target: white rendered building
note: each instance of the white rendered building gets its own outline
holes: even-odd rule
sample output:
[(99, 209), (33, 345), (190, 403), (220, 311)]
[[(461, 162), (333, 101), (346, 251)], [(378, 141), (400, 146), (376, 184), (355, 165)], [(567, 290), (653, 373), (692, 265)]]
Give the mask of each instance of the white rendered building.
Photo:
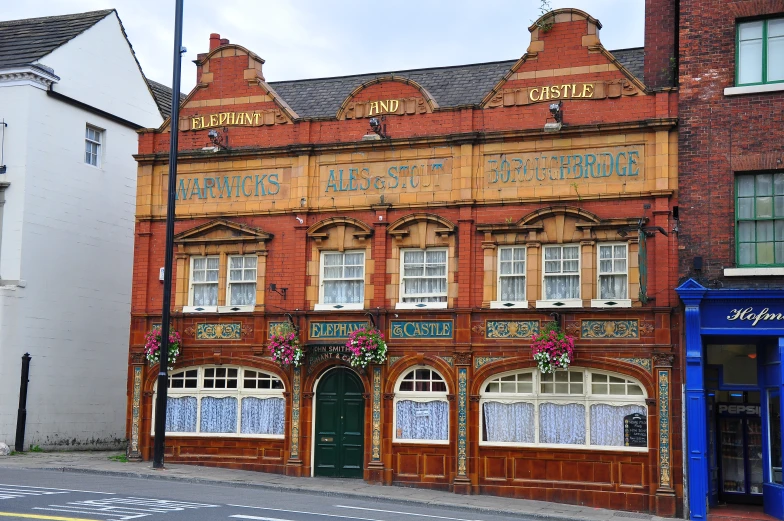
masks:
[(129, 328), (135, 209), (137, 128), (159, 126), (167, 115), (171, 95), (158, 106), (156, 96), (165, 96), (167, 88), (146, 81), (115, 10), (0, 22), (0, 258), (0, 442), (14, 445), (20, 384), (21, 358), (27, 351), (31, 356), (24, 448), (105, 448), (122, 446), (125, 431), (127, 351)]

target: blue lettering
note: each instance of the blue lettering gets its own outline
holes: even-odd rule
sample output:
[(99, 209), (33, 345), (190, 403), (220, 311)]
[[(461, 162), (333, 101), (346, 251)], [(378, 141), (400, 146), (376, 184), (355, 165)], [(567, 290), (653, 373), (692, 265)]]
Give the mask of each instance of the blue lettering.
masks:
[(227, 197), (231, 197), (232, 193), (232, 188), (230, 185), (228, 176), (224, 176), (221, 182), (221, 178), (216, 178), (217, 184), (219, 191), (219, 198), (223, 198), (224, 191), (226, 193)]
[[(546, 178), (546, 172), (547, 156), (536, 157), (536, 179), (539, 181), (544, 181)], [(540, 158), (542, 160), (540, 169)], [(541, 171), (541, 176), (539, 175)]]
[(278, 173), (274, 173), (269, 175), (268, 179), (269, 183), (275, 187), (274, 191), (270, 190), (269, 195), (276, 195), (280, 190), (279, 176)]
[(360, 172), (360, 176), (362, 180), (366, 181), (366, 184), (364, 186), (362, 185), (359, 186), (359, 189), (364, 191), (368, 189), (369, 189), (371, 181), (370, 180), (370, 172), (368, 168), (363, 168)]
[(523, 166), (523, 162), (521, 159), (517, 158), (513, 158), (513, 162), (517, 163), (517, 165), (514, 169), (515, 173), (513, 179), (512, 177), (513, 182), (517, 182), (518, 181), (522, 182), (523, 180), (521, 177)]
[(380, 177), (374, 177), (373, 184), (375, 189), (380, 190), (385, 188), (385, 179), (384, 179)]
[(338, 191), (338, 189), (336, 183), (335, 174), (334, 170), (330, 170), (330, 172), (325, 192), (329, 192), (330, 187), (332, 187), (333, 191)]
[(490, 169), (490, 173), (494, 174), (493, 175), (492, 179), (489, 179), (487, 183), (492, 184), (499, 182), (499, 176), (498, 169), (494, 166), (499, 162), (496, 160), (488, 160), (489, 165), (491, 165)]
[[(388, 170), (388, 175), (394, 179), (395, 179), (395, 184), (393, 185), (389, 185), (388, 189), (393, 189), (398, 187), (399, 181), (397, 173), (396, 175), (397, 169), (397, 167), (390, 167)], [(394, 169), (395, 173), (392, 173)]]
[(343, 170), (341, 168), (339, 171), (339, 191), (348, 191), (348, 186), (344, 184), (343, 174)]
[(629, 169), (628, 176), (638, 176), (639, 172), (639, 167), (635, 168), (638, 164), (637, 157), (640, 153), (637, 151), (629, 151), (628, 154), (629, 165)]
[(244, 176), (242, 180), (242, 190), (243, 196), (248, 197), (254, 194), (253, 193), (252, 191), (248, 192), (246, 190), (246, 184), (245, 186), (246, 181), (250, 180), (252, 182), (254, 177), (250, 176)]
[(590, 177), (597, 177), (594, 172), (594, 166), (596, 163), (596, 156), (593, 154), (585, 154), (585, 177), (588, 178), (590, 169)]
[(415, 181), (415, 172), (417, 168), (417, 166), (415, 165), (411, 167), (410, 172), (410, 186), (415, 189), (418, 185)]
[(505, 183), (509, 182), (511, 174), (510, 163), (504, 158), (499, 165), (500, 180)]
[(582, 165), (583, 161), (583, 157), (580, 155), (574, 155), (574, 165), (572, 170), (574, 175), (573, 179), (580, 179), (583, 175), (583, 167)]
[[(560, 156), (560, 180), (567, 178), (568, 180), (571, 169), (570, 164), (571, 160), (571, 156)], [(566, 170), (566, 172), (563, 171)]]
[(198, 178), (193, 178), (193, 187), (191, 191), (191, 197), (192, 197), (194, 193), (200, 200), (202, 197), (201, 191), (200, 187)]
[(348, 189), (351, 191), (355, 191), (357, 190), (355, 173), (359, 173), (357, 168), (350, 168), (349, 171), (349, 182)]
[[(558, 180), (558, 173), (556, 170), (555, 164), (558, 162), (558, 156), (551, 156), (550, 159), (550, 165), (548, 169), (549, 171), (549, 176), (550, 180)], [(556, 177), (552, 177), (554, 173)]]
[(620, 169), (621, 159), (622, 155), (625, 159), (627, 153), (623, 152), (619, 152), (617, 155), (616, 164), (616, 172), (618, 176), (626, 176), (627, 172), (627, 168), (625, 165), (622, 170)]
[(205, 178), (203, 192), (205, 192), (205, 198), (206, 196), (206, 192), (209, 188), (210, 198), (215, 198), (213, 191), (213, 187), (215, 186), (215, 179), (213, 178)]
[(178, 200), (181, 198), (185, 200), (189, 198), (190, 191), (191, 179), (187, 179), (187, 187), (185, 184), (185, 179), (181, 178), (179, 181), (179, 187), (175, 194), (175, 199)]
[(266, 174), (260, 175), (262, 176), (257, 175), (255, 176), (256, 184), (256, 194), (254, 195), (258, 196), (259, 194), (259, 187), (261, 187), (261, 194), (262, 196), (267, 195), (264, 184), (264, 181), (267, 176)]

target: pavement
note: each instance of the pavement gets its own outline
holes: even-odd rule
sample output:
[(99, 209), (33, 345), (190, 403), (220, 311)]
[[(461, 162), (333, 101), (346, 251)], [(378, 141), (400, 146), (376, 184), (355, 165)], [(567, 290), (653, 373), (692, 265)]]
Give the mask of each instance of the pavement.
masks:
[(167, 464), (164, 470), (153, 470), (150, 462), (123, 462), (109, 458), (122, 454), (117, 451), (70, 451), (66, 452), (32, 452), (0, 457), (0, 468), (33, 469), (165, 480), (205, 484), (218, 484), (252, 488), (273, 489), (348, 498), (398, 502), (453, 508), (463, 508), (478, 512), (502, 514), (553, 521), (661, 521), (668, 519), (653, 515), (547, 502), (482, 495), (462, 495), (449, 492), (417, 488), (368, 484), (362, 480), (313, 477), (299, 478), (267, 473), (180, 464)]

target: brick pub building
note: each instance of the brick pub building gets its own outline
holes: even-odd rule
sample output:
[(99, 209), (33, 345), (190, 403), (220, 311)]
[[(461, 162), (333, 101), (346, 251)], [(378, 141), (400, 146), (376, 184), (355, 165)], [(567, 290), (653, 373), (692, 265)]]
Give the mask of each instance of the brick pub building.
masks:
[[(784, 1), (680, 0), (680, 18), (679, 235), (681, 284), (678, 291), (685, 306), (685, 369), (689, 506), (691, 519), (711, 519), (721, 505), (751, 504), (778, 519), (784, 518), (784, 486), (782, 482), (782, 361), (784, 357), (784, 106)], [(751, 508), (736, 517), (748, 519), (756, 515)]]
[[(197, 58), (199, 84), (183, 101), (177, 186), (173, 325), (184, 336), (181, 354), (171, 374), (167, 419), (166, 460), (307, 476), (358, 477), (370, 482), (537, 499), (676, 515), (682, 502), (681, 408), (675, 258), (671, 210), (677, 203), (677, 95), (659, 72), (671, 64), (666, 46), (633, 49), (609, 52), (599, 43), (600, 22), (575, 8), (548, 13), (531, 27), (528, 51), (516, 61), (287, 82), (266, 82), (262, 58), (213, 34), (209, 51)], [(156, 368), (145, 365), (144, 336), (160, 320), (169, 126), (140, 134), (132, 331), (130, 340), (128, 433), (130, 456), (151, 459)], [(576, 340), (576, 357), (568, 371), (540, 375), (530, 354), (531, 337), (553, 319)], [(377, 324), (389, 342), (388, 362), (359, 370), (349, 367), (345, 343), (349, 332), (365, 324)], [(308, 354), (301, 368), (281, 369), (264, 349), (271, 332), (288, 321), (297, 327)], [(667, 36), (651, 24), (648, 41)]]

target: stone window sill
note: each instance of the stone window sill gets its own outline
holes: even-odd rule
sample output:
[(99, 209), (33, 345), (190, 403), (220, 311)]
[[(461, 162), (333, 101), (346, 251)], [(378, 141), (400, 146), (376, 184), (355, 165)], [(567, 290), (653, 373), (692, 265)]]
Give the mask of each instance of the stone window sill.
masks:
[(780, 83), (747, 86), (731, 87), (724, 88), (724, 96), (732, 96), (750, 94), (755, 94), (773, 92), (779, 92), (784, 91), (784, 82)]
[(784, 267), (763, 267), (759, 268), (724, 268), (724, 276), (727, 277), (754, 276), (784, 276)]

